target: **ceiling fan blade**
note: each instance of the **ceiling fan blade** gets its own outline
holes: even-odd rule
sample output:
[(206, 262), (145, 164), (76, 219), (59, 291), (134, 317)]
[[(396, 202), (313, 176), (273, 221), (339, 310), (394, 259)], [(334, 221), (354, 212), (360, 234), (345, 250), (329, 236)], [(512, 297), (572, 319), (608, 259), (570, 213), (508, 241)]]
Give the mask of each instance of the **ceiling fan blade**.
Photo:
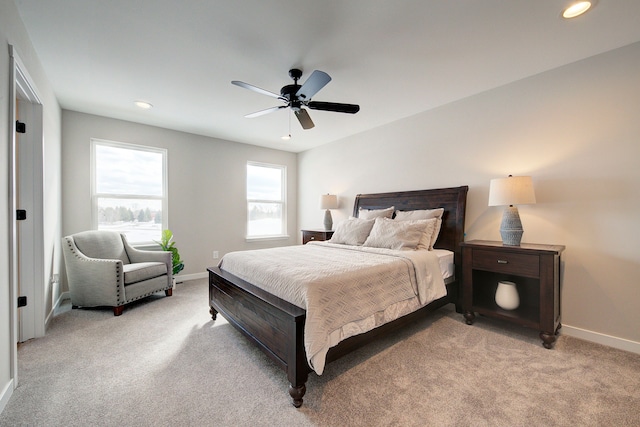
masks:
[(303, 101), (311, 99), (315, 94), (327, 84), (331, 81), (331, 77), (326, 73), (322, 71), (315, 70), (300, 88), (295, 95)]
[(311, 109), (321, 110), (328, 111), (346, 113), (354, 114), (358, 112), (360, 108), (359, 105), (352, 104), (348, 104), (325, 102), (320, 102), (312, 101), (305, 104)]
[(309, 115), (305, 109), (301, 109), (294, 112), (299, 121), (302, 127), (306, 130), (310, 129), (314, 127), (314, 124)]
[(282, 105), (284, 106), (279, 106), (273, 107), (263, 110), (248, 114), (243, 117), (247, 118), (253, 118), (267, 114), (278, 110), (283, 108), (287, 108), (287, 105)]
[(280, 95), (263, 89), (256, 86), (239, 81), (232, 81), (231, 83), (237, 86), (254, 91), (255, 92), (259, 93), (279, 99), (286, 101), (287, 100)]

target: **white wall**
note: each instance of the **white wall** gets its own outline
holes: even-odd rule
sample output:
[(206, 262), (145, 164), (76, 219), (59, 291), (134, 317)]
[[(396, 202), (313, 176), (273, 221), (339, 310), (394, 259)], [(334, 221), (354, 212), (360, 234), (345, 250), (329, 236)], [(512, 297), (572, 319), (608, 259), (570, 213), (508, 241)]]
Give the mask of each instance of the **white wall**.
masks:
[(59, 260), (60, 222), (60, 120), (61, 112), (55, 96), (45, 75), (15, 6), (12, 0), (0, 0), (0, 152), (4, 153), (0, 158), (0, 238), (0, 411), (5, 398), (11, 392), (7, 387), (11, 385), (10, 370), (11, 349), (16, 345), (10, 341), (9, 307), (17, 302), (9, 298), (10, 279), (9, 272), (8, 234), (13, 215), (9, 210), (9, 161), (8, 157), (11, 131), (9, 124), (9, 109), (12, 102), (8, 96), (11, 83), (9, 73), (10, 66), (8, 44), (14, 46), (32, 78), (43, 103), (44, 137), (44, 192), (45, 196), (44, 209), (46, 216), (44, 220), (44, 255), (47, 277), (42, 277), (36, 286), (41, 286), (45, 296), (45, 315), (51, 311), (53, 303), (59, 295), (58, 290), (50, 286), (49, 274), (58, 273)]
[[(247, 145), (118, 120), (63, 110), (63, 173), (62, 177), (63, 197), (63, 235), (91, 229), (90, 172), (90, 139), (94, 138), (164, 148), (168, 149), (169, 228), (173, 231), (176, 244), (185, 263), (185, 269), (179, 275), (206, 274), (206, 268), (218, 264), (212, 257), (212, 251), (217, 250), (220, 256), (231, 251), (295, 244), (298, 238), (296, 185), (297, 181), (297, 154)], [(288, 196), (287, 224), (290, 237), (286, 240), (258, 242), (246, 242), (246, 164), (248, 160), (283, 165), (287, 166)]]
[(563, 254), (562, 303), (564, 332), (577, 334), (581, 329), (630, 341), (632, 350), (640, 350), (640, 223), (640, 42), (461, 100), (299, 155), (299, 223), (302, 228), (322, 226), (322, 214), (318, 207), (319, 194), (330, 192), (339, 195), (340, 210), (334, 213), (334, 221), (349, 216), (356, 193), (409, 190), (469, 185), (465, 240), (482, 239), (501, 240), (498, 229), (503, 208), (487, 206), (489, 180), (509, 175), (533, 175), (538, 204), (519, 207), (525, 231), (522, 242), (564, 244), (567, 248)]

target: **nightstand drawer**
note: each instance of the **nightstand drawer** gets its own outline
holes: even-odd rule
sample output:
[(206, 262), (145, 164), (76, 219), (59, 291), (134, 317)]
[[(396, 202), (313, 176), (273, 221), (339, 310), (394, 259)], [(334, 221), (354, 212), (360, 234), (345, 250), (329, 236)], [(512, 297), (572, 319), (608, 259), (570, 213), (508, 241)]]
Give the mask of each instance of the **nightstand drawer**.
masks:
[(305, 235), (307, 241), (312, 241), (316, 240), (319, 241), (323, 241), (325, 240), (324, 233), (318, 232), (307, 232)]
[(512, 253), (490, 250), (474, 249), (472, 267), (474, 269), (491, 271), (496, 273), (515, 274), (526, 277), (539, 278), (539, 256), (535, 255)]
[(333, 234), (333, 230), (302, 230), (302, 239), (303, 245), (311, 241), (325, 241), (331, 239)]

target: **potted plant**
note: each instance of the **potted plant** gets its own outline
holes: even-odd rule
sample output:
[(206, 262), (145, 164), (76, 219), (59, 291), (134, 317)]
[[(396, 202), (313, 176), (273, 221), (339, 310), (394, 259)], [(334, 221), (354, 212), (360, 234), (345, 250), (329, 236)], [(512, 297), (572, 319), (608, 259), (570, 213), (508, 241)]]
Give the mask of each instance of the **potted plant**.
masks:
[(181, 259), (180, 255), (177, 248), (175, 247), (175, 243), (173, 240), (173, 234), (171, 230), (166, 229), (162, 231), (161, 240), (160, 242), (155, 242), (160, 245), (163, 251), (168, 251), (172, 253), (172, 271), (174, 283), (175, 286), (175, 277), (178, 273), (184, 269), (184, 264)]

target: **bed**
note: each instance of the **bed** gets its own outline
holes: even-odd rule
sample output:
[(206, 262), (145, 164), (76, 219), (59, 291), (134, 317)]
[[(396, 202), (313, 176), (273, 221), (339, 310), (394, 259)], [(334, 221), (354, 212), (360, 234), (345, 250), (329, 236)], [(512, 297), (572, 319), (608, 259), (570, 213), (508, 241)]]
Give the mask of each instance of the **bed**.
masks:
[[(308, 375), (312, 371), (305, 349), (305, 326), (308, 311), (225, 270), (224, 262), (222, 267), (209, 267), (209, 297), (210, 313), (214, 321), (219, 313), (285, 371), (290, 384), (289, 391), (294, 407), (302, 406)], [(451, 302), (460, 311), (458, 286), (461, 275), (461, 253), (460, 244), (464, 238), (464, 225), (466, 204), (467, 186), (453, 188), (356, 195), (352, 216), (358, 217), (361, 209), (376, 210), (393, 206), (398, 211), (410, 211), (443, 208), (442, 223), (435, 247), (453, 252), (453, 277), (446, 282), (446, 294), (408, 314), (366, 332), (349, 337), (332, 346), (323, 357), (324, 363), (329, 363), (371, 341)]]

